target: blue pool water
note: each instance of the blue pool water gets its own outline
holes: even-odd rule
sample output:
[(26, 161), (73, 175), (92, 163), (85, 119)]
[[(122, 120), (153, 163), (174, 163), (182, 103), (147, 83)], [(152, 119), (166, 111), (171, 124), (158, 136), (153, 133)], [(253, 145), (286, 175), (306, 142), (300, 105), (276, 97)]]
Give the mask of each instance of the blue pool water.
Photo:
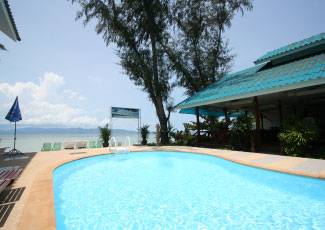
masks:
[(325, 181), (321, 180), (279, 173), (246, 166), (227, 161), (216, 157), (198, 154), (174, 152), (136, 152), (123, 156), (105, 155), (88, 158), (72, 162), (61, 166), (53, 172), (56, 221), (57, 229), (206, 229), (324, 229), (325, 223)]

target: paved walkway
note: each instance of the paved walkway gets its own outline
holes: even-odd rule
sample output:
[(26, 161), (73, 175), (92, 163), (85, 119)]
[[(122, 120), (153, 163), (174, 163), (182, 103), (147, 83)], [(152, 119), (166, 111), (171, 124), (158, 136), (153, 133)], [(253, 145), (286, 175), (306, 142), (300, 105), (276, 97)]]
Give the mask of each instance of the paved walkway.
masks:
[[(2, 229), (21, 229), (26, 230), (30, 229), (35, 230), (39, 229), (43, 230), (50, 229), (55, 229), (55, 220), (52, 175), (53, 170), (57, 167), (67, 162), (86, 157), (110, 153), (106, 147), (100, 149), (89, 149), (65, 151), (30, 153), (23, 157), (18, 157), (14, 159), (0, 157), (0, 167), (8, 167), (17, 166), (24, 167), (23, 173), (12, 185), (10, 191), (4, 192), (0, 195), (7, 194), (20, 193), (14, 197), (18, 198), (9, 203), (13, 208)], [(266, 154), (213, 149), (189, 147), (178, 147), (173, 146), (169, 147), (132, 147), (131, 151), (179, 151), (205, 154), (215, 156), (235, 162), (256, 167), (288, 173), (299, 175), (325, 179), (325, 160), (321, 160), (273, 155)]]

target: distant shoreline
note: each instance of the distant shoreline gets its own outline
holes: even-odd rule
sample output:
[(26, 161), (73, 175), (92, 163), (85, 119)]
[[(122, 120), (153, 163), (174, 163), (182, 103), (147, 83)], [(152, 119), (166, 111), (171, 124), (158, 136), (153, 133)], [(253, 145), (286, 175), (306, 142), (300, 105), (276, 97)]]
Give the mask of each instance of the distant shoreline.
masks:
[[(75, 128), (18, 128), (16, 133), (25, 134), (56, 134), (75, 133), (95, 133), (96, 135), (100, 131), (96, 128), (91, 129)], [(113, 129), (112, 132), (115, 133), (121, 134), (126, 133), (138, 133), (138, 131), (134, 131), (121, 129)], [(0, 134), (11, 134), (14, 132), (14, 128), (10, 129), (0, 129)]]

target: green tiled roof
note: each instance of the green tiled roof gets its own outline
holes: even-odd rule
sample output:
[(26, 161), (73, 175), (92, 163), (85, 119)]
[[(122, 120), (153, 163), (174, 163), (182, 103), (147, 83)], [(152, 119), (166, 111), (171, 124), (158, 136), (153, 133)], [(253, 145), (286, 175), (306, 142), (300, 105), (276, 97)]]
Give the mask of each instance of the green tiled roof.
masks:
[(279, 55), (283, 55), (288, 53), (297, 51), (305, 48), (309, 48), (309, 46), (315, 45), (319, 43), (325, 43), (325, 33), (320, 33), (322, 34), (315, 35), (306, 39), (293, 43), (283, 47), (269, 52), (255, 61), (253, 62), (255, 63), (259, 63), (263, 62), (267, 60), (270, 60), (279, 56)]
[(315, 54), (311, 56), (263, 70), (263, 65), (256, 66), (242, 71), (225, 76), (219, 81), (207, 87), (201, 91), (177, 105), (176, 108), (183, 108), (196, 106), (199, 104), (205, 104), (224, 98), (247, 93), (252, 93), (252, 94), (266, 90), (302, 82), (306, 82), (321, 78), (325, 80), (325, 56), (324, 52), (319, 54)]

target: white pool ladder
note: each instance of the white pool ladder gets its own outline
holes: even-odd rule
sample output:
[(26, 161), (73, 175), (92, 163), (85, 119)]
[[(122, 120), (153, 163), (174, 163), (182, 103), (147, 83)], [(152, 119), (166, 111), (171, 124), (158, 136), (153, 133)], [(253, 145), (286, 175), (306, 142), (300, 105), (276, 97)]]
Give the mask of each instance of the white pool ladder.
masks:
[(128, 136), (126, 136), (125, 142), (125, 146), (129, 146), (127, 147), (130, 149), (131, 142), (130, 141), (130, 137)]
[(114, 141), (115, 146), (113, 147), (116, 148), (117, 143), (116, 142), (116, 138), (115, 137), (111, 137), (110, 140), (110, 146), (109, 144), (110, 148), (112, 146), (113, 148), (112, 142)]
[(130, 153), (130, 145), (131, 145), (130, 141), (130, 137), (128, 136), (127, 135), (125, 142), (125, 146), (119, 147), (120, 146), (116, 147), (116, 139), (115, 142), (115, 146), (114, 150), (115, 156), (122, 155), (124, 155)]

